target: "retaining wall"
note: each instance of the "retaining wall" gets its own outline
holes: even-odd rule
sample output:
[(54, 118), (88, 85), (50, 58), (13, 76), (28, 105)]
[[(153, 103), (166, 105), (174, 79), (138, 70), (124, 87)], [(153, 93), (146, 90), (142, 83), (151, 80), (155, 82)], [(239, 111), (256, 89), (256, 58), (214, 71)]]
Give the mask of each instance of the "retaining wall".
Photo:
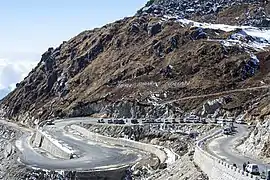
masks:
[(46, 151), (52, 155), (56, 157), (66, 159), (70, 159), (71, 155), (72, 155), (72, 151), (63, 146), (58, 142), (54, 139), (45, 133), (39, 130), (38, 129), (32, 137), (33, 141), (32, 143), (33, 147), (37, 147), (42, 149)]
[(206, 137), (198, 142), (195, 148), (194, 160), (196, 164), (200, 167), (203, 172), (207, 174), (210, 180), (256, 180), (256, 177), (240, 169), (236, 168), (229, 164), (215, 157), (203, 150), (202, 146), (205, 141), (213, 137), (219, 133), (221, 132), (219, 131), (210, 136)]
[(88, 130), (80, 126), (76, 125), (71, 125), (71, 128), (76, 131), (80, 133), (89, 139), (99, 142), (116, 145), (119, 145), (133, 148), (148, 152), (149, 152), (155, 155), (159, 158), (160, 162), (161, 163), (165, 163), (167, 159), (167, 155), (166, 154), (162, 149), (163, 148), (158, 146), (142, 143), (126, 139), (118, 138), (114, 138), (105, 136), (95, 133), (91, 132)]

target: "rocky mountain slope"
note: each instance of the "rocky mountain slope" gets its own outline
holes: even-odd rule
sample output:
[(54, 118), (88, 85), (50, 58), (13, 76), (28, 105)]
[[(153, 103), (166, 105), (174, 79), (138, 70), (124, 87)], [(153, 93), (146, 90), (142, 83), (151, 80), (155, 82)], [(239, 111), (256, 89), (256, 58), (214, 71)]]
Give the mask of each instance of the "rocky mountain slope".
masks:
[(238, 151), (242, 153), (243, 155), (259, 159), (261, 159), (267, 164), (269, 164), (270, 160), (270, 123), (269, 119), (268, 119), (263, 122), (259, 122), (254, 129), (249, 135), (244, 142), (244, 143), (237, 147)]
[[(91, 116), (140, 117), (182, 116), (187, 112), (193, 111), (204, 116), (209, 114), (235, 116), (240, 115), (246, 109), (248, 119), (264, 119), (269, 113), (269, 109), (265, 110), (268, 100), (268, 90), (270, 66), (270, 53), (268, 49), (269, 41), (266, 30), (254, 29), (245, 29), (241, 27), (214, 26), (197, 23), (193, 21), (205, 21), (214, 23), (245, 24), (263, 26), (252, 21), (252, 15), (240, 17), (238, 13), (255, 10), (259, 6), (263, 8), (264, 15), (259, 17), (267, 20), (269, 6), (268, 2), (246, 1), (212, 1), (184, 1), (180, 0), (170, 1), (157, 0), (149, 3), (133, 17), (123, 19), (96, 29), (84, 31), (70, 40), (63, 42), (58, 48), (50, 48), (43, 54), (39, 63), (22, 82), (18, 83), (16, 89), (1, 102), (1, 107), (6, 117), (31, 125), (40, 121), (55, 117)], [(218, 8), (218, 12), (207, 11), (208, 6), (212, 8), (223, 5), (227, 8)], [(223, 99), (213, 106), (208, 100), (214, 100), (219, 98)], [(191, 8), (199, 7), (193, 12)], [(239, 91), (230, 91), (235, 89)]]
[(203, 22), (219, 23), (223, 23), (233, 25), (250, 25), (260, 27), (270, 27), (270, 19), (269, 15), (270, 5), (268, 0), (199, 0), (195, 1), (181, 0), (149, 0), (145, 7), (138, 11), (138, 14), (150, 13), (156, 15), (160, 16), (167, 15), (176, 15), (185, 18), (196, 20)]

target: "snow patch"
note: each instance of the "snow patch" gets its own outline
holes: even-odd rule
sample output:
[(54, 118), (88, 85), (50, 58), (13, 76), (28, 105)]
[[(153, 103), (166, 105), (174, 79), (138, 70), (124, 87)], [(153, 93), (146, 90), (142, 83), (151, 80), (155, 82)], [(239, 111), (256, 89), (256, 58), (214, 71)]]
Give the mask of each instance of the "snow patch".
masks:
[[(270, 30), (268, 29), (261, 29), (256, 27), (248, 26), (235, 26), (222, 24), (218, 24), (202, 23), (194, 21), (179, 17), (180, 16), (171, 16), (165, 15), (163, 19), (165, 21), (171, 19), (169, 20), (174, 20), (186, 26), (192, 26), (206, 29), (221, 30), (227, 32), (239, 31), (237, 33), (233, 34), (230, 38), (226, 40), (222, 40), (221, 43), (225, 46), (233, 46), (238, 45), (242, 47), (251, 48), (257, 51), (265, 50), (264, 49), (269, 46), (270, 46)], [(248, 36), (252, 37), (254, 39), (249, 39)]]
[(253, 37), (256, 37), (267, 40), (269, 43), (270, 41), (270, 30), (261, 30), (258, 28), (256, 28), (252, 27), (254, 28), (249, 28), (244, 30), (247, 34)]

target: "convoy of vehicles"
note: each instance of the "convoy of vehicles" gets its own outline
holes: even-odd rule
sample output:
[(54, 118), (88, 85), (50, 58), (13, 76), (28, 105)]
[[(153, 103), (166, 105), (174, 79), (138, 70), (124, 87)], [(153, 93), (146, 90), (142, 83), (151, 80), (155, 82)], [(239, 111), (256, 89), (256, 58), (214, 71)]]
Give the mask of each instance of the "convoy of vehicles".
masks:
[[(226, 119), (220, 118), (202, 118), (198, 116), (192, 114), (183, 118), (171, 118), (145, 119), (142, 120), (143, 123), (160, 123), (169, 124), (174, 123), (172, 124), (179, 123), (204, 123), (202, 124), (209, 123), (215, 123), (219, 124), (223, 127), (223, 131), (222, 131), (224, 135), (230, 135), (233, 133), (234, 129), (234, 122), (240, 124), (244, 124), (244, 120), (241, 118), (235, 120), (231, 118)], [(139, 120), (137, 119), (108, 119), (107, 122), (109, 124), (125, 124), (130, 122), (132, 124), (139, 124)], [(245, 171), (254, 175), (260, 175), (260, 173), (258, 165), (254, 164), (247, 164)], [(264, 179), (270, 180), (270, 170), (268, 170), (264, 175)], [(189, 133), (190, 137), (196, 138), (197, 134), (192, 132), (191, 132)], [(96, 122), (101, 123), (105, 123), (105, 119), (100, 119)], [(55, 123), (48, 121), (47, 123), (48, 125), (53, 124)]]
[[(244, 121), (241, 119), (240, 121), (239, 119), (234, 121), (234, 119), (230, 118), (226, 119), (220, 118), (203, 118), (192, 114), (182, 118), (156, 118), (158, 119), (150, 118), (145, 118), (141, 120), (143, 124), (144, 123), (162, 123), (169, 124), (188, 123), (199, 123), (206, 124), (208, 123), (219, 124), (224, 127), (230, 123), (233, 124), (234, 122), (240, 124), (244, 124)], [(125, 124), (130, 122), (132, 124), (139, 124), (139, 121), (136, 119), (108, 119), (107, 122), (109, 124)], [(100, 119), (96, 122), (101, 123), (106, 123), (104, 119)]]
[(191, 115), (185, 117), (184, 120), (185, 123), (200, 123), (200, 117), (199, 117), (195, 115), (191, 114)]
[(103, 119), (99, 119), (98, 118), (97, 123), (101, 123), (103, 124), (107, 122), (109, 124), (124, 124), (129, 123), (129, 120), (131, 124), (139, 124), (139, 121), (136, 119), (107, 119), (106, 121)]

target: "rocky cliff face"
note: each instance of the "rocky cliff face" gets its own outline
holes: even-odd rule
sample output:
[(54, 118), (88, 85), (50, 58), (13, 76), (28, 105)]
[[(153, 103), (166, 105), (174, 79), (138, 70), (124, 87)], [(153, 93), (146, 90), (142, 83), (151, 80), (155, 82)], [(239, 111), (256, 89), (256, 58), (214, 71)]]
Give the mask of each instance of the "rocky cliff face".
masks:
[(253, 157), (262, 159), (267, 163), (269, 163), (270, 161), (270, 120), (268, 119), (263, 122), (258, 123), (255, 128), (251, 133), (244, 143), (237, 148), (244, 154)]
[[(270, 54), (267, 48), (268, 40), (258, 37), (248, 35), (238, 29), (227, 31), (215, 28), (199, 27), (192, 26), (188, 23), (180, 22), (173, 18), (168, 18), (154, 9), (156, 6), (166, 8), (175, 6), (173, 2), (163, 1), (156, 1), (143, 10), (141, 14), (130, 18), (126, 18), (100, 28), (85, 31), (73, 38), (64, 42), (58, 48), (50, 48), (43, 54), (39, 63), (22, 82), (18, 83), (16, 89), (1, 102), (2, 111), (6, 117), (32, 125), (48, 118), (59, 117), (89, 116), (142, 117), (154, 118), (164, 116), (181, 116), (192, 110), (204, 116), (208, 114), (204, 111), (215, 113), (211, 106), (203, 107), (208, 100), (223, 99), (219, 107), (219, 114), (238, 115), (244, 110), (249, 110), (250, 119), (266, 116), (269, 112), (261, 113), (266, 103), (253, 105), (258, 101), (267, 102), (267, 88), (249, 91), (245, 88), (256, 87), (269, 84), (269, 72)], [(189, 17), (188, 9), (200, 5), (201, 1), (188, 2), (174, 1), (184, 7), (186, 17)], [(230, 7), (246, 6), (246, 3), (239, 3), (219, 10), (219, 15), (226, 19)], [(247, 6), (255, 7), (259, 4), (250, 2)], [(257, 48), (253, 45), (264, 44), (265, 48)], [(244, 89), (239, 91), (229, 91), (233, 89)], [(206, 4), (201, 11), (205, 13)], [(268, 7), (268, 3), (261, 6)], [(237, 15), (231, 15), (236, 19)], [(217, 18), (214, 22), (220, 22)], [(240, 43), (230, 43), (236, 41)], [(171, 101), (177, 99), (180, 101)]]

